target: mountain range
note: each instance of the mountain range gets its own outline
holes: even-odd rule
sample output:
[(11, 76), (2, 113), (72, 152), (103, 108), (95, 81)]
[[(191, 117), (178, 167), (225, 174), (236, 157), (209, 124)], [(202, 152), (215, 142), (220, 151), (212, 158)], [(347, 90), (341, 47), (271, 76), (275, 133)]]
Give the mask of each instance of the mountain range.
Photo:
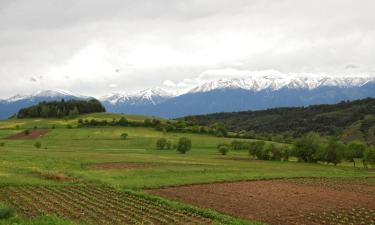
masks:
[[(222, 79), (214, 80), (198, 85), (187, 92), (180, 94), (172, 93), (159, 88), (150, 88), (134, 93), (114, 93), (98, 98), (106, 108), (108, 112), (138, 114), (151, 115), (170, 118), (201, 114), (220, 112), (228, 112), (248, 110), (258, 110), (279, 107), (304, 106), (319, 104), (333, 104), (345, 100), (351, 100), (360, 99), (368, 97), (375, 97), (375, 77), (317, 77), (295, 76), (289, 77), (273, 75), (265, 76), (249, 76), (244, 78)], [(36, 104), (41, 101), (45, 101), (65, 99), (84, 99), (93, 98), (90, 96), (79, 95), (63, 90), (47, 90), (28, 95), (16, 95), (8, 99), (0, 100), (0, 118), (4, 119), (14, 114), (21, 108)]]

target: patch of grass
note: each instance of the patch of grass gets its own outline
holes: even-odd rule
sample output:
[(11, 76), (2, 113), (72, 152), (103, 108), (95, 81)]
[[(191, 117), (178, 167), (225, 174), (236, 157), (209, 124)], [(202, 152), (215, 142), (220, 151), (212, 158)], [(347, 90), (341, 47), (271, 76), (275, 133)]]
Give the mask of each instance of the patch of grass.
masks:
[(3, 220), (8, 219), (14, 216), (14, 210), (10, 208), (0, 208), (0, 220)]

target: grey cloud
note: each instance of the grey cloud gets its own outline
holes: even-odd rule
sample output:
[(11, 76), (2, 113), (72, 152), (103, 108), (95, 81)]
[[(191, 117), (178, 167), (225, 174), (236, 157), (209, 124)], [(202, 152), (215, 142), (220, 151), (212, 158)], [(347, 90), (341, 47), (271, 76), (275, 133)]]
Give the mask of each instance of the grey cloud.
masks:
[[(348, 73), (355, 71), (363, 73), (373, 73), (372, 68), (375, 55), (375, 0), (318, 0), (314, 1), (306, 0), (189, 0), (185, 1), (167, 0), (63, 0), (1, 0), (0, 5), (0, 79), (13, 79), (15, 83), (0, 89), (0, 97), (5, 97), (29, 89), (41, 88), (38, 82), (30, 86), (30, 74), (43, 74), (43, 88), (59, 87), (86, 94), (104, 94), (112, 90), (107, 84), (115, 84), (125, 91), (161, 85), (167, 80), (173, 81), (176, 85), (185, 78), (194, 79), (204, 71), (235, 66), (245, 70), (259, 70), (276, 69), (285, 73), (294, 72), (323, 72), (335, 74)], [(355, 69), (352, 65), (362, 65)]]

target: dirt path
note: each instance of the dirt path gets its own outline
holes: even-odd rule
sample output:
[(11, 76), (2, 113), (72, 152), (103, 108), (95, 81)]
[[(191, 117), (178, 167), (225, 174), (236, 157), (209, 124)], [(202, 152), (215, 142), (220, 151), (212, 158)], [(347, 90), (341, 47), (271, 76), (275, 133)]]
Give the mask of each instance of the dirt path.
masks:
[(280, 180), (258, 181), (197, 185), (150, 190), (148, 192), (171, 199), (176, 200), (211, 209), (245, 219), (260, 221), (272, 224), (328, 224), (332, 223), (337, 224), (375, 224), (375, 185), (373, 181), (369, 182), (361, 182), (331, 181), (327, 179), (303, 179), (299, 180)]
[(24, 131), (11, 135), (5, 138), (6, 139), (18, 140), (19, 139), (36, 139), (50, 132), (52, 130), (48, 129), (30, 129), (28, 134)]

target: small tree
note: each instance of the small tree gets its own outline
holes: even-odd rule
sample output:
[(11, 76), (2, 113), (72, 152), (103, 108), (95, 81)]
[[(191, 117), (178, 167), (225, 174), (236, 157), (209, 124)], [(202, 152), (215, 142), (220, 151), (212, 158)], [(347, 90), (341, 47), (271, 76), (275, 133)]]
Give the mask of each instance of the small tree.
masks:
[(167, 144), (167, 140), (165, 138), (161, 138), (157, 140), (156, 144), (156, 148), (159, 150), (161, 150), (165, 149)]
[(128, 133), (122, 133), (121, 136), (122, 139), (125, 140), (128, 138)]
[(375, 167), (375, 147), (371, 147), (367, 148), (364, 154), (364, 164), (366, 168), (368, 164), (372, 166), (373, 167)]
[(227, 144), (223, 143), (221, 144), (220, 144), (217, 146), (218, 150), (222, 155), (226, 155), (227, 154), (229, 150), (229, 146)]
[(181, 153), (182, 154), (184, 154), (190, 150), (192, 146), (192, 142), (191, 139), (185, 137), (181, 137), (183, 138), (180, 138), (177, 146), (177, 151)]
[(41, 149), (42, 145), (40, 141), (37, 141), (34, 145), (35, 147), (39, 149), (40, 147)]
[(355, 159), (360, 158), (362, 158), (363, 160), (365, 149), (366, 151), (366, 145), (362, 142), (357, 141), (353, 142), (350, 142), (346, 149), (345, 150), (345, 159), (351, 162), (353, 162), (354, 167), (356, 167), (355, 160)]

